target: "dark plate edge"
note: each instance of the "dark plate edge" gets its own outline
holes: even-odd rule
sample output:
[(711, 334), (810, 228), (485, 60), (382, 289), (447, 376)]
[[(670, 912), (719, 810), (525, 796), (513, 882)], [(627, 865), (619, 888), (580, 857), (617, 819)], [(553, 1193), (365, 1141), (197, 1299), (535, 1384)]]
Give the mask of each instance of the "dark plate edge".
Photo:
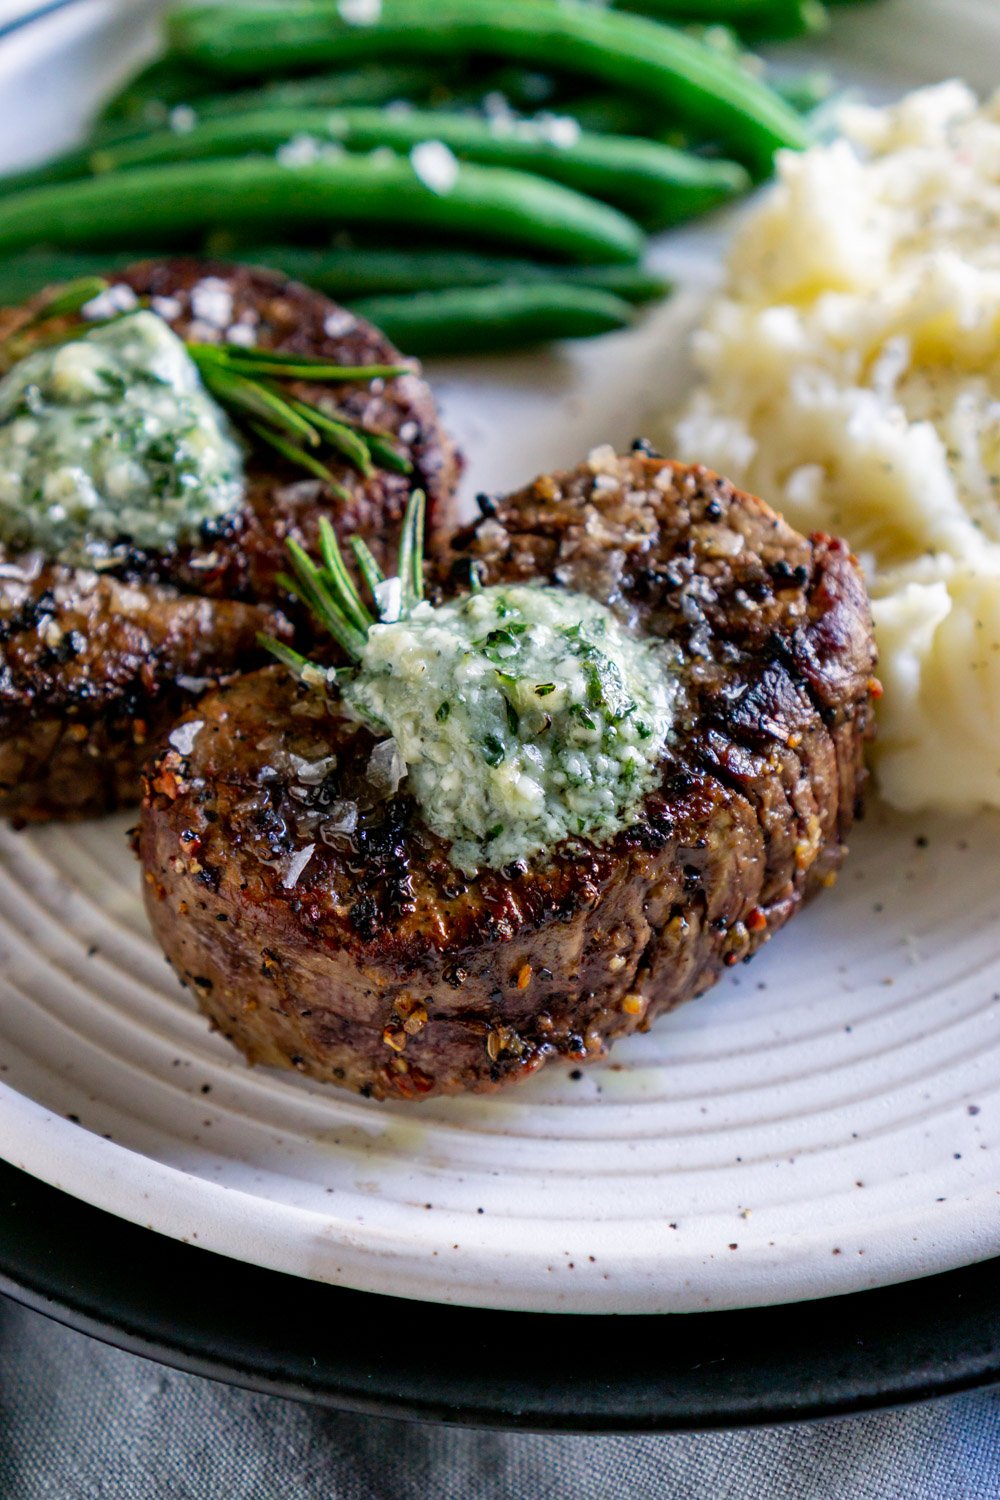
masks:
[[(984, 1348), (943, 1353), (940, 1329), (919, 1330), (922, 1342), (910, 1368), (895, 1362), (892, 1338), (874, 1339), (862, 1362), (867, 1380), (851, 1370), (850, 1353), (863, 1339), (847, 1339), (843, 1370), (819, 1375), (797, 1370), (794, 1401), (768, 1391), (765, 1367), (760, 1384), (737, 1399), (693, 1400), (694, 1381), (685, 1405), (684, 1370), (642, 1409), (600, 1411), (592, 1403), (601, 1383), (587, 1375), (581, 1388), (590, 1408), (575, 1413), (547, 1394), (544, 1381), (528, 1369), (521, 1398), (485, 1400), (475, 1378), (463, 1385), (460, 1401), (421, 1393), (402, 1362), (387, 1375), (377, 1367), (368, 1373), (369, 1384), (317, 1367), (315, 1377), (286, 1368), (302, 1355), (293, 1348), (246, 1347), (233, 1335), (175, 1326), (170, 1337), (151, 1329), (163, 1316), (145, 1305), (136, 1295), (104, 1296), (87, 1272), (76, 1279), (60, 1260), (58, 1247), (40, 1263), (12, 1266), (0, 1243), (0, 1293), (75, 1330), (136, 1355), (185, 1372), (251, 1390), (354, 1413), (485, 1428), (584, 1433), (689, 1431), (764, 1426), (839, 1417), (956, 1394), (1000, 1382), (1000, 1296), (996, 1300), (996, 1325), (983, 1333)], [(256, 1291), (263, 1285), (278, 1306), (294, 1304), (312, 1284), (278, 1272), (258, 1270), (124, 1222), (20, 1173), (11, 1174), (28, 1199), (42, 1205), (43, 1244), (47, 1213), (98, 1231), (104, 1256), (122, 1244), (124, 1264), (135, 1263), (128, 1248), (147, 1248), (151, 1260), (205, 1273), (205, 1281), (222, 1285), (245, 1280)], [(904, 1286), (793, 1307), (794, 1323), (820, 1326), (832, 1308), (835, 1327), (852, 1321), (851, 1314), (862, 1313), (861, 1326), (878, 1326), (879, 1311), (911, 1300), (931, 1310), (950, 1301), (967, 1306), (986, 1296), (992, 1309), (997, 1263), (986, 1263)], [(481, 1342), (500, 1328), (593, 1333), (596, 1345), (608, 1334), (627, 1332), (615, 1317), (548, 1314), (501, 1314), (398, 1302), (394, 1299), (324, 1287), (319, 1295), (370, 1314), (374, 1322), (405, 1318), (409, 1308), (415, 1325), (437, 1312)], [(699, 1327), (727, 1330), (738, 1344), (756, 1336), (760, 1319), (789, 1312), (787, 1308), (725, 1314), (692, 1314), (682, 1319), (685, 1333)], [(671, 1326), (660, 1316), (628, 1320), (654, 1338)], [(21, 1192), (13, 1202), (4, 1191), (2, 1207), (25, 1207)]]

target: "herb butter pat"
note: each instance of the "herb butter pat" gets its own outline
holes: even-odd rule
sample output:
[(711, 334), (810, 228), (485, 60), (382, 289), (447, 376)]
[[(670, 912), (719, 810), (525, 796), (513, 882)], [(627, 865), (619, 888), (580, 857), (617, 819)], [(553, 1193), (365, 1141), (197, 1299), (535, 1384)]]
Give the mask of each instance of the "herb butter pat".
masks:
[(223, 411), (206, 392), (183, 342), (154, 312), (137, 311), (56, 347), (41, 348), (26, 356), (0, 381), (0, 539), (11, 547), (40, 549), (48, 556), (75, 564), (97, 563), (123, 544), (159, 552), (196, 537), (202, 524), (234, 510), (244, 493), (242, 456)]
[(347, 709), (377, 732), (391, 735), (407, 765), (409, 786), (432, 830), (452, 842), (451, 860), (465, 872), (529, 858), (575, 836), (602, 843), (638, 818), (643, 798), (653, 787), (671, 723), (676, 686), (656, 645), (633, 639), (606, 607), (583, 595), (552, 586), (494, 586), (435, 608), (422, 601), (404, 619), (371, 627), (357, 676), (342, 689)]

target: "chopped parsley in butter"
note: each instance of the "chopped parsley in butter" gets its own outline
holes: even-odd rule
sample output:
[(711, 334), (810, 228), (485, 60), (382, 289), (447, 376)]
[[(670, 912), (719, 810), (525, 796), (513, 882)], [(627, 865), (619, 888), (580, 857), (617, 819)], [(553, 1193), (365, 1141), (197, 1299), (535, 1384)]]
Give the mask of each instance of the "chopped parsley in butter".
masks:
[(75, 564), (93, 564), (112, 555), (120, 545), (156, 552), (195, 538), (203, 522), (223, 516), (238, 506), (244, 493), (242, 456), (224, 413), (206, 391), (185, 346), (161, 318), (148, 311), (138, 311), (57, 346), (37, 349), (18, 362), (0, 381), (0, 539), (11, 547), (42, 550), (47, 556)]
[(421, 602), (404, 619), (371, 627), (357, 676), (341, 689), (347, 709), (377, 732), (391, 735), (407, 765), (409, 786), (431, 830), (452, 842), (451, 859), (463, 872), (529, 858), (575, 836), (602, 843), (638, 818), (643, 798), (656, 785), (657, 769), (671, 725), (676, 686), (657, 645), (632, 638), (607, 607), (584, 595), (549, 585), (493, 586), (438, 607)]

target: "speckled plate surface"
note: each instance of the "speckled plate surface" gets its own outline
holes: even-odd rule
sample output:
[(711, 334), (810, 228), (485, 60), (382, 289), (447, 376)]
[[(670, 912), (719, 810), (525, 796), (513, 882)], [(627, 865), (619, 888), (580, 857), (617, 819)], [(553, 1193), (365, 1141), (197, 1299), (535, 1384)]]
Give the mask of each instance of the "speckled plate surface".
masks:
[[(982, 1260), (1000, 1252), (1000, 890), (994, 877), (1000, 819), (906, 821), (873, 808), (839, 884), (760, 956), (705, 997), (616, 1048), (611, 1063), (576, 1073), (551, 1070), (500, 1098), (379, 1106), (270, 1070), (251, 1071), (205, 1024), (171, 976), (145, 925), (123, 819), (24, 834), (0, 831), (0, 1154), (16, 1166), (115, 1215), (256, 1265), (361, 1289), (479, 1306), (549, 1311), (651, 1312), (764, 1306), (884, 1285)], [(587, 347), (431, 368), (447, 417), (470, 455), (469, 489), (506, 487), (605, 440), (626, 441), (684, 389), (685, 371), (675, 352), (701, 289), (716, 272), (726, 221), (666, 240), (657, 253), (689, 289), (635, 332)], [(105, 81), (108, 58), (123, 67), (149, 7), (88, 0), (0, 45), (0, 149), (10, 163), (66, 140)], [(881, 97), (953, 72), (985, 87), (1000, 40), (1000, 15), (990, 0), (890, 0), (840, 16), (822, 62)]]

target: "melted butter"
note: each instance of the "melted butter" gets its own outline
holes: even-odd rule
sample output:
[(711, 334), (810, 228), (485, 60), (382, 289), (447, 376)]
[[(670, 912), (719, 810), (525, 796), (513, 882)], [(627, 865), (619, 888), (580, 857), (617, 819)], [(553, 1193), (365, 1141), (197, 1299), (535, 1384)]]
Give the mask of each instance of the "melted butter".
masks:
[(347, 708), (376, 731), (392, 735), (408, 768), (408, 785), (432, 830), (452, 843), (452, 861), (465, 872), (534, 857), (573, 836), (601, 843), (638, 819), (645, 795), (653, 788), (673, 717), (676, 684), (657, 645), (631, 637), (608, 608), (588, 597), (556, 586), (495, 586), (435, 608), (423, 602), (403, 620), (372, 627), (357, 677), (342, 689)]
[(73, 563), (94, 563), (124, 544), (155, 552), (196, 537), (202, 523), (233, 511), (244, 493), (242, 457), (223, 411), (208, 395), (181, 339), (153, 312), (139, 311), (56, 347), (37, 349), (17, 363), (0, 382), (0, 539), (13, 548), (38, 549), (50, 557)]

